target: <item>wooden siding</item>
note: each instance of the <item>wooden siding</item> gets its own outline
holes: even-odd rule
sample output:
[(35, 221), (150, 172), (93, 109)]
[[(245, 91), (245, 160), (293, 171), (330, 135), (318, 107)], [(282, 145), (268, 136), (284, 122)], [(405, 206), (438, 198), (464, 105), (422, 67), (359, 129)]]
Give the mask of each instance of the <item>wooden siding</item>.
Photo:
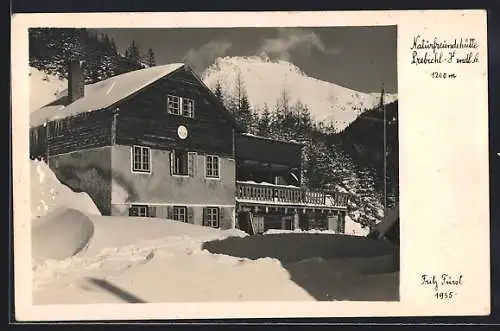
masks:
[[(209, 91), (196, 80), (189, 72), (181, 70), (169, 77), (164, 78), (118, 105), (119, 109), (116, 125), (116, 144), (123, 145), (142, 145), (162, 150), (169, 150), (173, 148), (179, 148), (192, 151), (211, 153), (232, 157), (233, 156), (232, 126), (221, 108), (212, 98)], [(195, 101), (194, 118), (186, 117), (167, 113), (167, 94), (190, 98)], [(180, 125), (184, 125), (188, 130), (188, 137), (183, 140), (178, 137), (177, 130)]]
[(238, 163), (243, 160), (251, 160), (282, 165), (286, 165), (292, 167), (300, 168), (301, 162), (301, 145), (291, 143), (276, 141), (249, 136), (241, 135), (237, 135), (235, 139), (236, 157)]
[(44, 157), (63, 154), (82, 150), (107, 146), (111, 146), (111, 135), (112, 113), (108, 111), (103, 110), (89, 112), (66, 118), (49, 122), (44, 126), (30, 129), (30, 153), (32, 158), (37, 157)]

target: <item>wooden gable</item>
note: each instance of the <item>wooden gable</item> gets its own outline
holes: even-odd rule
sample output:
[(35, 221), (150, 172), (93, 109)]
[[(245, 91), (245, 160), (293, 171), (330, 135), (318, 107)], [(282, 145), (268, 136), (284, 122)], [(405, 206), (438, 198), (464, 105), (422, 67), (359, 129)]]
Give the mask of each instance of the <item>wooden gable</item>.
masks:
[[(188, 69), (175, 72), (159, 80), (118, 105), (116, 124), (116, 143), (126, 145), (138, 144), (160, 149), (171, 149), (176, 148), (204, 153), (214, 153), (231, 156), (233, 152), (233, 134), (234, 124), (226, 109), (215, 99), (211, 91)], [(187, 98), (194, 101), (194, 114), (192, 118), (186, 116), (170, 114), (167, 110), (167, 95)], [(187, 135), (183, 140), (178, 134), (180, 126), (186, 127)]]

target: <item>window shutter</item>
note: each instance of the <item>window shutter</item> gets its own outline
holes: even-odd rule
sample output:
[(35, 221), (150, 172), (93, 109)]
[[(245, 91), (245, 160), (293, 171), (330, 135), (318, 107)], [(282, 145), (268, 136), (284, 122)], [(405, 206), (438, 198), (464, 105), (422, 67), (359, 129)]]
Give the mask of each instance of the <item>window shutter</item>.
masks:
[(148, 206), (148, 217), (154, 217), (152, 218), (156, 217), (156, 207), (152, 206)]
[(167, 219), (173, 220), (173, 207), (171, 206), (167, 206)]
[(188, 207), (186, 208), (187, 218), (187, 223), (189, 223), (193, 224), (194, 222), (193, 218), (194, 214), (193, 208), (192, 207)]
[(174, 153), (172, 152), (169, 153), (170, 169), (170, 174), (173, 175), (175, 171), (174, 166)]
[(207, 208), (203, 208), (203, 216), (202, 225), (204, 226), (208, 226), (208, 215)]
[(221, 225), (222, 221), (224, 218), (225, 217), (224, 208), (219, 208), (221, 207), (217, 208), (218, 210), (218, 217), (217, 221), (218, 225), (217, 223), (218, 228), (222, 228)]
[(196, 172), (196, 159), (197, 153), (195, 152), (189, 152), (188, 155), (188, 174), (190, 177), (194, 177)]

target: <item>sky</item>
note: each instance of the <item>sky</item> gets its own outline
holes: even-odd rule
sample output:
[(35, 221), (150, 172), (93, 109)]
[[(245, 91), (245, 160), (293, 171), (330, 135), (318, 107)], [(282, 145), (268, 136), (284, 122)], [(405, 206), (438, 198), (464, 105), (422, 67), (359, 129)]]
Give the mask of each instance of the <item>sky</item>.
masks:
[(95, 29), (98, 33), (104, 33), (113, 38), (118, 48), (123, 51), (134, 39), (144, 55), (150, 47), (154, 51), (157, 65), (187, 61), (201, 74), (219, 56), (248, 56), (265, 54), (272, 59), (286, 60), (297, 66), (309, 76), (362, 92), (380, 92), (383, 85), (387, 93), (397, 93), (397, 28), (393, 26), (371, 26), (369, 27), (343, 27), (249, 28), (181, 28), (147, 29), (143, 28)]

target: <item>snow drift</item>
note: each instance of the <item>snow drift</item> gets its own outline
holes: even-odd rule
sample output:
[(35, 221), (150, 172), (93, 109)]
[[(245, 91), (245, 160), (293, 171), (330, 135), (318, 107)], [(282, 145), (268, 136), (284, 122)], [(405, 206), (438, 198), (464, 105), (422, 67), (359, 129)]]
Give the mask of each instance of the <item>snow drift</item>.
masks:
[(61, 260), (75, 256), (90, 256), (98, 254), (107, 249), (115, 249), (146, 240), (153, 240), (159, 238), (181, 236), (188, 234), (193, 239), (201, 237), (207, 240), (229, 236), (245, 236), (245, 233), (237, 230), (231, 230), (221, 231), (217, 229), (201, 227), (190, 224), (155, 218), (125, 217), (98, 217), (86, 214), (74, 209), (60, 207), (47, 214), (32, 225), (32, 255), (34, 264), (41, 263), (47, 260)]
[[(235, 92), (236, 80), (239, 73), (252, 107), (262, 109), (265, 103), (272, 110), (283, 90), (287, 91), (292, 105), (298, 100), (307, 105), (313, 118), (318, 121), (324, 121), (327, 125), (331, 122), (338, 131), (343, 130), (365, 110), (376, 106), (380, 101), (380, 93), (363, 93), (328, 82), (309, 77), (296, 66), (286, 61), (272, 61), (268, 59), (256, 56), (250, 57), (228, 57), (218, 58), (213, 65), (206, 69), (202, 75), (203, 81), (211, 88), (215, 88), (217, 82), (220, 82), (224, 95), (233, 96)], [(397, 99), (397, 94), (386, 94), (384, 98), (385, 103), (389, 103)]]
[(79, 211), (73, 209), (59, 208), (43, 216), (38, 222), (33, 222), (31, 231), (32, 249), (32, 260), (34, 264), (50, 259), (64, 259), (72, 256), (80, 252), (90, 241), (94, 232), (94, 226), (89, 217)]
[(93, 201), (87, 193), (81, 192), (77, 193), (73, 191), (67, 186), (61, 183), (49, 167), (44, 161), (35, 160), (31, 160), (31, 183), (30, 187), (31, 195), (31, 215), (32, 219), (40, 218), (49, 213), (56, 210), (61, 207), (67, 208), (71, 205), (71, 208), (82, 212), (86, 214), (96, 215), (100, 215), (100, 212)]
[[(225, 231), (157, 218), (89, 216), (85, 219), (80, 212), (56, 214), (62, 216), (50, 222), (52, 235), (60, 234), (64, 238), (78, 230), (70, 229), (69, 224), (77, 224), (81, 234), (85, 235), (89, 219), (93, 225), (93, 232), (84, 248), (76, 251), (77, 246), (81, 247), (82, 240), (73, 236), (75, 253), (68, 258), (39, 260), (33, 266), (34, 304), (62, 304), (175, 302), (260, 301), (371, 300), (398, 300), (398, 274), (394, 259), (393, 249), (389, 244), (364, 238), (326, 234), (278, 234), (266, 236), (248, 236), (237, 229)], [(63, 220), (63, 215), (70, 216), (74, 220)], [(64, 239), (58, 238), (59, 246)]]
[(353, 220), (348, 216), (346, 216), (344, 233), (347, 235), (363, 236), (367, 236), (370, 232), (370, 228), (367, 226), (363, 227), (360, 223)]

